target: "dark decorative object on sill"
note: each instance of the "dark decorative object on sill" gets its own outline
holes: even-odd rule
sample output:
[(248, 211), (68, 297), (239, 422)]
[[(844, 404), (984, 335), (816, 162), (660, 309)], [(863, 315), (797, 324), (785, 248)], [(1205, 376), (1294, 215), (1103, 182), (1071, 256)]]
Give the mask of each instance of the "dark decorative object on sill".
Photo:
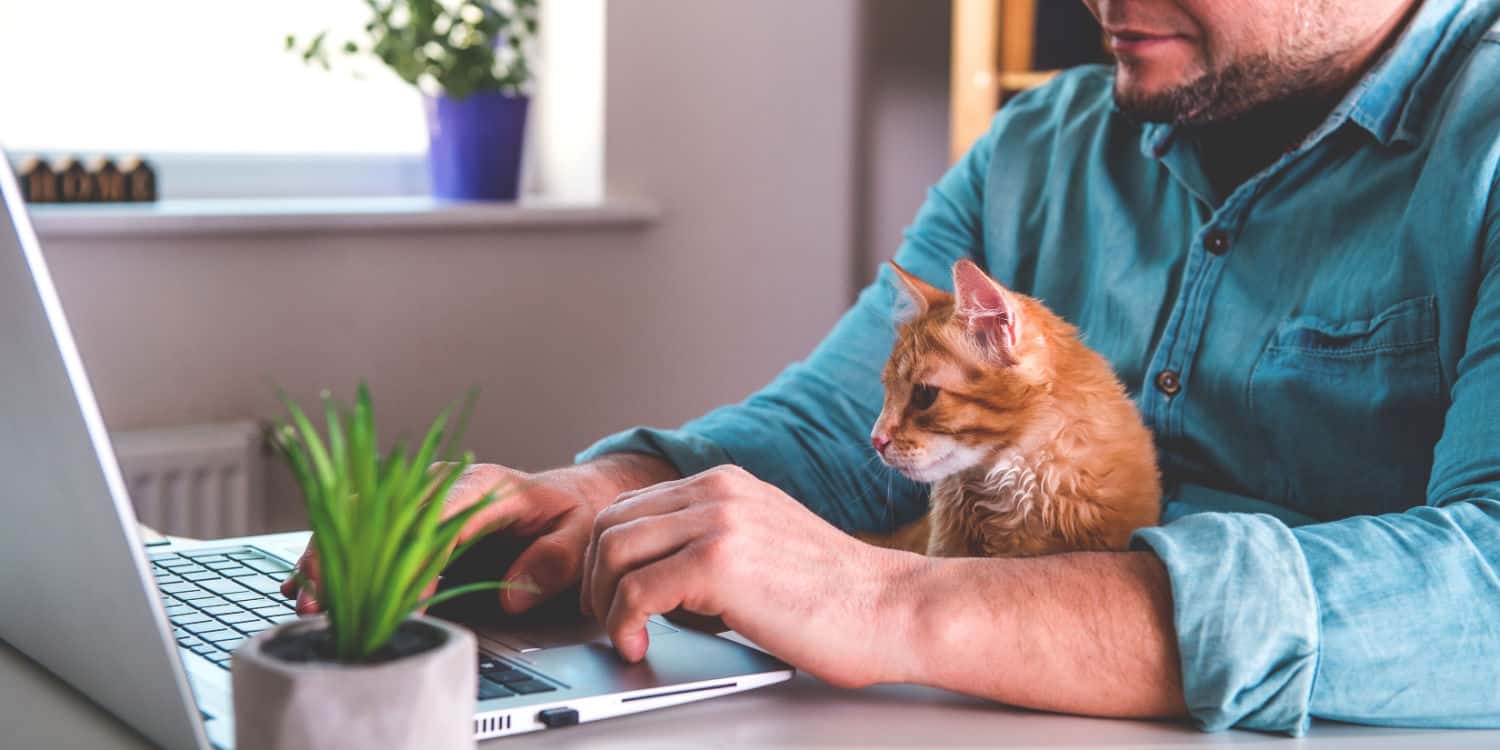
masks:
[(126, 182), (127, 200), (134, 202), (149, 202), (158, 200), (159, 192), (157, 174), (149, 162), (136, 155), (132, 155), (123, 160), (120, 167)]
[(59, 181), (59, 196), (61, 202), (73, 203), (96, 202), (97, 192), (94, 176), (76, 158), (68, 157), (60, 161), (56, 168)]
[(50, 203), (59, 201), (57, 174), (46, 160), (34, 157), (30, 157), (21, 162), (17, 172), (22, 187), (25, 200), (32, 203)]
[(90, 163), (88, 171), (93, 175), (96, 191), (96, 200), (103, 202), (124, 202), (127, 198), (127, 183), (123, 174), (112, 160), (107, 157), (98, 157)]
[(25, 200), (30, 203), (150, 202), (157, 200), (157, 180), (155, 170), (138, 156), (128, 157), (118, 165), (106, 155), (92, 159), (87, 167), (73, 157), (62, 158), (55, 165), (40, 157), (29, 157), (21, 160), (16, 170)]

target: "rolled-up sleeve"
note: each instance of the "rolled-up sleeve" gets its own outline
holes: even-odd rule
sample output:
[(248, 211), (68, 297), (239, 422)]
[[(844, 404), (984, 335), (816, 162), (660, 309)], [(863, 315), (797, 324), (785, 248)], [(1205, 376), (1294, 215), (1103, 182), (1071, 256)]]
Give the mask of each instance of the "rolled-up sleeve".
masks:
[(1136, 548), (1150, 549), (1164, 562), (1171, 582), (1186, 704), (1198, 726), (1209, 731), (1238, 727), (1302, 735), (1313, 717), (1368, 724), (1441, 727), (1500, 727), (1500, 505), (1492, 500), (1469, 500), (1440, 507), (1421, 507), (1401, 514), (1359, 517), (1292, 529), (1267, 515), (1208, 513), (1185, 517), (1167, 526), (1137, 531)]
[(1139, 548), (1150, 549), (1164, 562), (1171, 582), (1186, 704), (1199, 727), (1213, 732), (1233, 726), (1300, 733), (1307, 727), (1309, 697), (1317, 669), (1319, 632), (1317, 596), (1309, 566), (1291, 529), (1273, 517), (1260, 514), (1207, 513), (1188, 516), (1168, 526), (1137, 531), (1133, 543)]
[[(895, 280), (889, 268), (884, 268), (807, 360), (791, 365), (770, 384), (740, 403), (724, 407), (671, 431), (640, 427), (605, 438), (575, 457), (580, 463), (609, 453), (636, 452), (662, 457), (686, 475), (723, 463), (737, 464), (792, 495), (833, 524), (848, 530), (887, 530), (925, 513), (926, 491), (882, 465), (869, 447), (867, 437), (884, 400), (879, 376), (894, 341)], [(929, 192), (895, 257), (904, 268), (939, 287), (949, 288), (950, 267), (959, 259), (979, 254), (984, 189), (994, 146), (1008, 116), (1003, 110), (989, 131)]]
[(1302, 735), (1312, 717), (1378, 725), (1500, 728), (1500, 448), (1500, 205), (1490, 214), (1486, 256), (1467, 335), (1426, 494), (1404, 513), (1355, 517), (1292, 528), (1269, 514), (1207, 513), (1185, 516), (1163, 527), (1138, 530), (1131, 544), (1154, 552), (1163, 562), (1170, 577), (1186, 702), (1196, 722), (1207, 731), (1237, 726)]

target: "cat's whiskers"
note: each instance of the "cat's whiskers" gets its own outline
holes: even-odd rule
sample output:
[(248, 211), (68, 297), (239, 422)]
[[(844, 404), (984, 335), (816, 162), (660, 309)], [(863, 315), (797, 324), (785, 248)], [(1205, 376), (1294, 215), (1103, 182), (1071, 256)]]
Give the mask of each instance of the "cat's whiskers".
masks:
[(885, 464), (878, 454), (873, 453), (868, 455), (865, 461), (857, 467), (859, 472), (873, 473), (885, 480), (885, 492), (879, 500), (884, 505), (885, 521), (888, 527), (894, 527), (896, 522), (893, 496), (896, 470)]

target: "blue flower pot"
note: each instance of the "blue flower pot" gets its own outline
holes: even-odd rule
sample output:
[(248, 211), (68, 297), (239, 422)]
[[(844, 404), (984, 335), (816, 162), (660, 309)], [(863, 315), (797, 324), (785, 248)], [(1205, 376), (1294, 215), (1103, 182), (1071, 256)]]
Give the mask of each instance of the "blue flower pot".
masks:
[(494, 92), (473, 94), (459, 101), (446, 96), (426, 97), (425, 104), (429, 141), (428, 159), (433, 194), (440, 199), (466, 200), (513, 201), (518, 195), (522, 146), (529, 99)]

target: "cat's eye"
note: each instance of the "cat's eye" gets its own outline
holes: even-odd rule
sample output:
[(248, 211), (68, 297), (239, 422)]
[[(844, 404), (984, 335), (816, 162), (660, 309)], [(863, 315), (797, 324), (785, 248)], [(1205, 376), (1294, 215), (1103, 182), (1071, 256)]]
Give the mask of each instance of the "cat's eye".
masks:
[(919, 410), (924, 410), (932, 406), (936, 399), (939, 391), (936, 387), (924, 384), (915, 384), (913, 387), (910, 402), (913, 408)]

